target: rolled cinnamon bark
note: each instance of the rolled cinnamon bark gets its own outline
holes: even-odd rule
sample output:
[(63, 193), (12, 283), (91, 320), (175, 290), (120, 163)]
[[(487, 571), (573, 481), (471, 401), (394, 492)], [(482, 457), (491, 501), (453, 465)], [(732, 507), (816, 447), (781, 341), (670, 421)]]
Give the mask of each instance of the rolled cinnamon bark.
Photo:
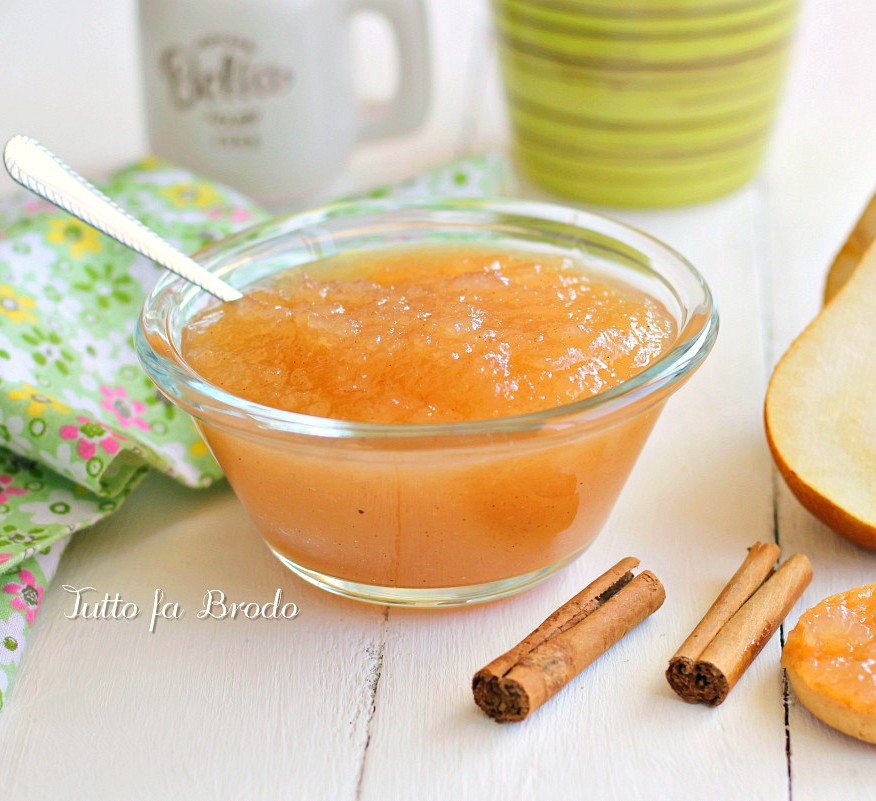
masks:
[(482, 710), (499, 722), (521, 721), (542, 705), (616, 642), (660, 607), (665, 597), (664, 588), (655, 575), (646, 570), (633, 578), (632, 569), (639, 564), (637, 559), (627, 557), (571, 599), (519, 644), (476, 673), (473, 680), (474, 699)]
[(812, 569), (808, 558), (801, 554), (793, 555), (755, 591), (750, 590), (759, 575), (767, 575), (779, 548), (756, 543), (751, 549), (747, 558), (699, 625), (671, 659), (666, 674), (669, 684), (682, 699), (690, 703), (702, 702), (714, 707), (722, 703), (745, 671), (776, 631), (811, 579)]
[(666, 676), (673, 689), (687, 700), (695, 695), (689, 685), (696, 677), (695, 662), (706, 647), (715, 637), (720, 630), (764, 582), (771, 572), (780, 554), (780, 548), (774, 543), (755, 542), (749, 549), (745, 560), (724, 588), (706, 614), (670, 660)]

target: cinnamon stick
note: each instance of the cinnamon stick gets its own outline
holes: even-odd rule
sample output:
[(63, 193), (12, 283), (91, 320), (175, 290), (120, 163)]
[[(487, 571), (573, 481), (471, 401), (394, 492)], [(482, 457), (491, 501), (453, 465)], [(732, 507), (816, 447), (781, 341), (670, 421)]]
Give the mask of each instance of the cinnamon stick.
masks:
[(634, 577), (632, 571), (639, 563), (637, 559), (629, 557), (622, 560), (562, 606), (520, 643), (476, 673), (472, 684), (475, 702), (487, 714), (499, 722), (521, 721), (537, 709), (621, 638), (659, 608), (666, 596), (663, 586), (654, 574), (646, 570)]
[(771, 575), (770, 569), (778, 554), (778, 547), (755, 542), (744, 562), (702, 620), (672, 658), (666, 673), (669, 684), (682, 699), (690, 703), (702, 702), (714, 707), (722, 703), (748, 667), (776, 631), (812, 578), (812, 569), (808, 558), (801, 554), (794, 554)]
[(674, 680), (682, 680), (692, 672), (694, 663), (705, 648), (715, 637), (720, 630), (765, 581), (770, 574), (778, 558), (780, 551), (779, 547), (773, 543), (755, 542), (749, 549), (746, 559), (724, 588), (701, 621), (672, 657), (667, 677), (675, 689)]

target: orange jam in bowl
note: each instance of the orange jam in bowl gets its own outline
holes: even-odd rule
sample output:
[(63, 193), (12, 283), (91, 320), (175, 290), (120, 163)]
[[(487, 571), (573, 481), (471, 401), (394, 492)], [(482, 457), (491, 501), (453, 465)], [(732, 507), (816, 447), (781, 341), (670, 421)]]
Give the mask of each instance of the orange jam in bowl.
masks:
[(510, 201), (457, 201), (453, 202), (341, 204), (264, 224), (210, 247), (201, 261), (244, 292), (243, 300), (223, 304), (177, 280), (163, 280), (146, 302), (137, 340), (141, 361), (162, 392), (194, 416), (208, 444), (271, 550), (297, 574), (331, 591), (379, 603), (446, 605), (493, 598), (528, 587), (580, 554), (600, 531), (669, 393), (704, 359), (714, 339), (718, 323), (708, 290), (699, 276), (681, 257), (645, 235), (594, 215), (549, 205)]

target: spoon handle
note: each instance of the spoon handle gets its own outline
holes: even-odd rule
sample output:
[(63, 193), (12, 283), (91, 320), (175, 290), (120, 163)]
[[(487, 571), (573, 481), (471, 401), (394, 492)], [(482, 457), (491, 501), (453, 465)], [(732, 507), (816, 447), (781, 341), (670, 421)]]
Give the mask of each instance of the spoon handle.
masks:
[(49, 150), (32, 138), (18, 135), (10, 139), (4, 148), (4, 160), (7, 171), (16, 182), (88, 224), (223, 301), (233, 301), (242, 298), (241, 293), (202, 267), (133, 217), (81, 176)]

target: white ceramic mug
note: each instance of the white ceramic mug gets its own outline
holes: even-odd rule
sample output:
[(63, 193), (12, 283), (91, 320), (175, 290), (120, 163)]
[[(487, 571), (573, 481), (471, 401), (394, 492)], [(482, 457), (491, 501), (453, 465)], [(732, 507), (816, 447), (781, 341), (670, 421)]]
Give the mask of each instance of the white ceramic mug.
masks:
[[(225, 183), (267, 204), (295, 201), (312, 195), (341, 171), (356, 142), (402, 134), (417, 128), (426, 114), (429, 94), (428, 42), (422, 0), (141, 0), (139, 7), (143, 74), (150, 145), (154, 153)], [(363, 11), (377, 12), (389, 22), (398, 48), (399, 78), (396, 94), (384, 104), (366, 106), (356, 98), (348, 43), (350, 16)]]

